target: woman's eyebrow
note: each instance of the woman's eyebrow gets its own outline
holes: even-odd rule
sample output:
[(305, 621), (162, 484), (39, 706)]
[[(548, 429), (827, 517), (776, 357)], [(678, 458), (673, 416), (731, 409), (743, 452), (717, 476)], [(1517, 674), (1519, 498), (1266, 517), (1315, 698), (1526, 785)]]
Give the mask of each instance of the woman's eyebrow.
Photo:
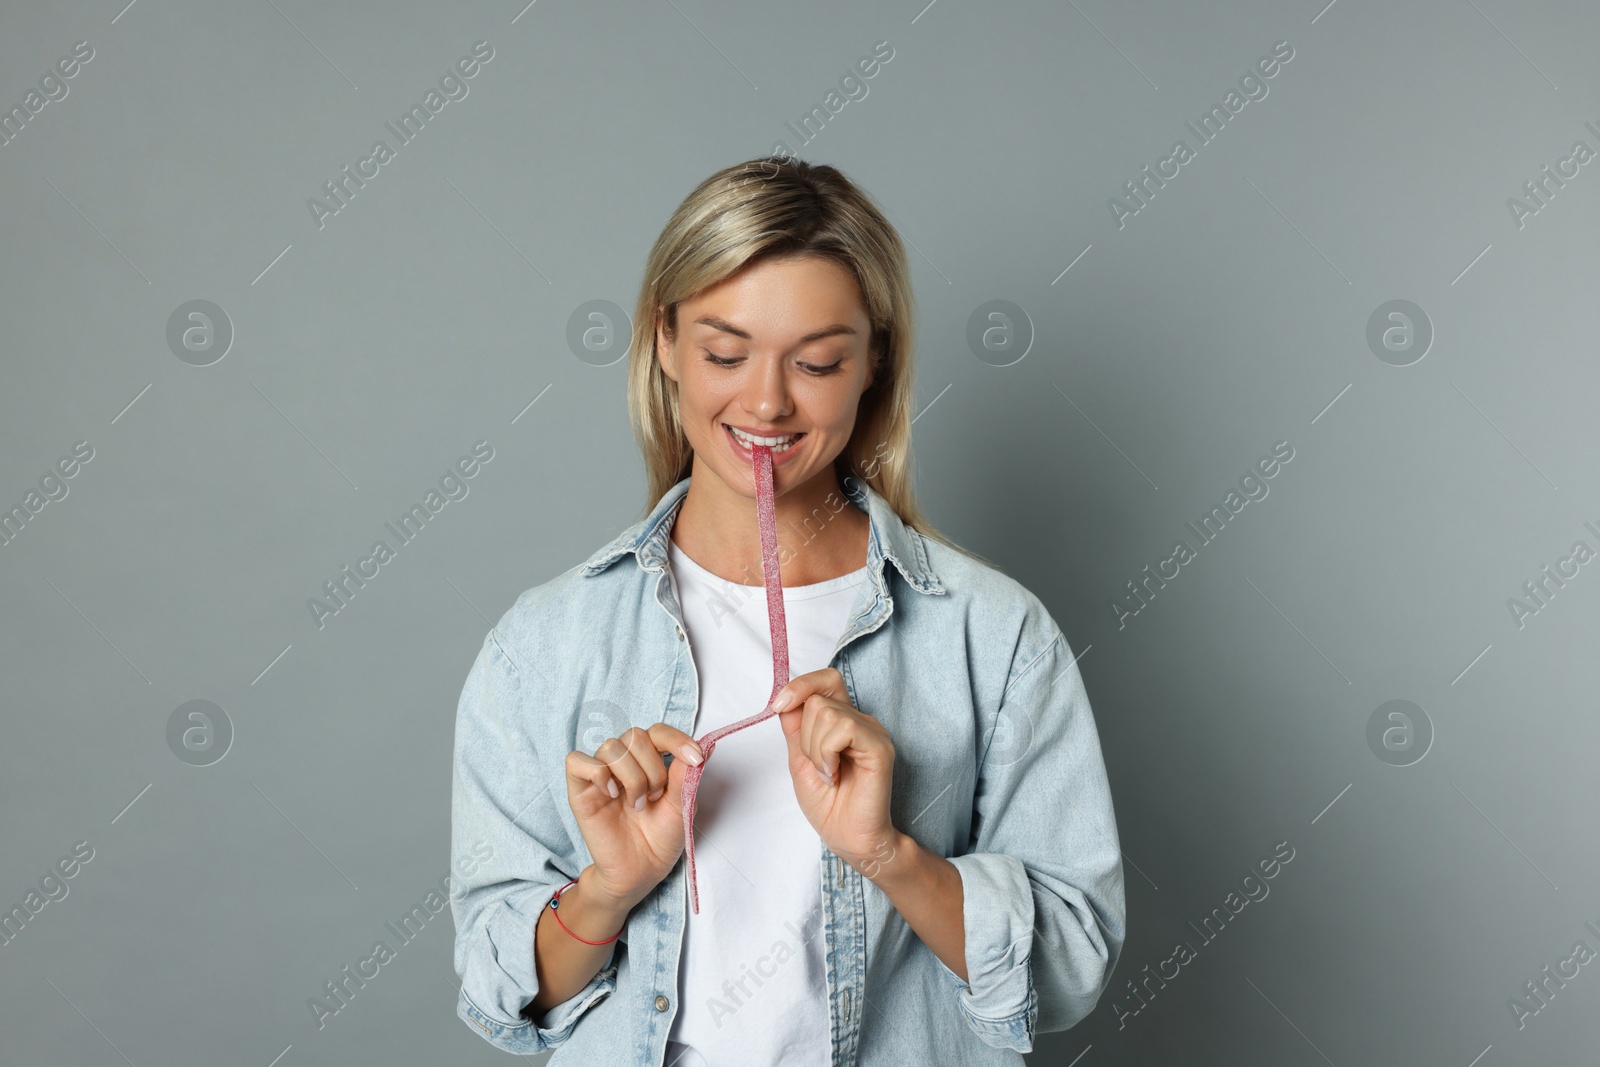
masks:
[[(747, 340), (751, 339), (750, 333), (716, 316), (707, 315), (694, 320), (698, 324), (702, 324)], [(840, 323), (810, 333), (799, 339), (799, 343), (807, 343), (827, 337), (842, 334), (857, 335), (858, 331), (850, 325)]]

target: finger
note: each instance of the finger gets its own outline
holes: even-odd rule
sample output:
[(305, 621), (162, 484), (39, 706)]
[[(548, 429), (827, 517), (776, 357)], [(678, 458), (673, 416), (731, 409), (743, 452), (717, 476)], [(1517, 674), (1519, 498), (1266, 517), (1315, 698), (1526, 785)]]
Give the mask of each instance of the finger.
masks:
[(603, 761), (575, 750), (568, 754), (566, 761), (566, 770), (569, 786), (569, 792), (575, 788), (582, 789), (591, 786), (603, 794), (610, 796), (620, 796), (620, 789)]
[(837, 777), (843, 752), (853, 747), (859, 748), (864, 747), (861, 743), (863, 733), (858, 724), (848, 716), (840, 715), (817, 738), (817, 756), (823, 776), (831, 781)]
[(798, 742), (801, 753), (815, 764), (811, 739), (816, 723), (816, 706), (808, 700), (804, 704), (796, 706), (800, 708), (800, 723), (798, 733)]
[(859, 751), (871, 743), (873, 731), (860, 712), (843, 701), (831, 701), (828, 706), (832, 713), (820, 720), (814, 731), (813, 748), (822, 775), (831, 781), (837, 777), (841, 753), (853, 748)]
[[(642, 728), (632, 727), (619, 736), (644, 774), (646, 781), (643, 791), (648, 801), (654, 801), (664, 794), (667, 780), (667, 770), (652, 736)], [(628, 799), (639, 809), (643, 808), (636, 797), (630, 795)]]
[(784, 685), (775, 696), (773, 704), (781, 711), (797, 706), (813, 695), (820, 695), (831, 698), (842, 698), (848, 700), (848, 694), (841, 674), (837, 669), (829, 667), (797, 676)]
[(815, 719), (815, 712), (808, 710), (813, 706), (809, 703), (780, 714), (791, 768), (794, 768), (794, 757), (798, 754), (819, 774), (816, 763), (802, 739), (802, 731), (811, 729), (810, 723)]
[(787, 741), (793, 744), (798, 734), (803, 721), (803, 710), (797, 707), (793, 707), (778, 714), (781, 728)]
[(819, 696), (808, 699), (801, 728), (801, 750), (824, 778), (829, 777), (821, 741), (834, 727), (835, 722), (841, 715), (840, 708), (833, 702)]
[(621, 738), (613, 737), (605, 740), (596, 750), (595, 756), (605, 763), (607, 769), (621, 786), (621, 798), (627, 806), (632, 806), (648, 791), (649, 782), (644, 769), (638, 763), (631, 749)]
[(648, 730), (652, 743), (658, 752), (673, 754), (675, 759), (682, 758), (690, 764), (700, 764), (704, 759), (703, 751), (691, 735), (664, 723), (657, 723), (650, 726)]

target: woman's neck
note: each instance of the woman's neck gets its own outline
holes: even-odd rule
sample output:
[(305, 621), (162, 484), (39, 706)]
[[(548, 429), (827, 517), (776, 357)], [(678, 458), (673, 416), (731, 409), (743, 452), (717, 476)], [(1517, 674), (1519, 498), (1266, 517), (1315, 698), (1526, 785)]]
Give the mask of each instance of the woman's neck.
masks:
[[(842, 491), (832, 465), (809, 481), (774, 497), (781, 582), (785, 587), (815, 584), (850, 573), (865, 566), (871, 520)], [(712, 471), (702, 469), (697, 458), (692, 469), (690, 485), (674, 521), (670, 539), (698, 565), (725, 580), (753, 587), (764, 584), (756, 500), (735, 492)]]

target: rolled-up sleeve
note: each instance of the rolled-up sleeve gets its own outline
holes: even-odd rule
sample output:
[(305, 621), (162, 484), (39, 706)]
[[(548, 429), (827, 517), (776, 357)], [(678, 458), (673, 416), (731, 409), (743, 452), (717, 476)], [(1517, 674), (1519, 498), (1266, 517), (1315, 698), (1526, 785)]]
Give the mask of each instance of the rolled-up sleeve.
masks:
[(618, 946), (626, 936), (613, 943), (608, 961), (583, 989), (536, 1020), (527, 1013), (539, 989), (534, 953), (536, 923), (556, 891), (579, 873), (573, 867), (574, 849), (555, 805), (566, 803), (565, 780), (538, 754), (524, 703), (540, 686), (506, 652), (494, 630), (490, 631), (468, 676), (458, 704), (452, 794), (452, 878), (450, 900), (456, 931), (454, 962), (461, 984), (457, 1014), (498, 1048), (523, 1055), (543, 1052), (564, 1044), (587, 1009), (616, 988)]
[(966, 983), (935, 957), (939, 971), (949, 980), (964, 1019), (991, 1046), (1030, 1052), (1037, 1032), (1067, 1030), (1091, 1013), (1108, 984), (1125, 939), (1125, 903), (1122, 861), (1108, 779), (1085, 687), (1067, 642), (1041, 605), (1035, 604), (1023, 628), (997, 714), (983, 742), (973, 813), (973, 836), (967, 854), (949, 857), (962, 878)]

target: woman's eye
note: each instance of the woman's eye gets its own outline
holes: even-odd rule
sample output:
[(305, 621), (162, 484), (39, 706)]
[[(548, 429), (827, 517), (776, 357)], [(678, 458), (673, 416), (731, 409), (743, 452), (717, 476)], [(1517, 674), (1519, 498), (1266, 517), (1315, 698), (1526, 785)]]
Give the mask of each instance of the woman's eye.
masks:
[[(843, 362), (842, 358), (829, 365), (817, 365), (805, 363), (797, 364), (808, 373), (814, 376), (823, 376), (838, 372)], [(742, 361), (744, 357), (721, 357), (708, 350), (702, 349), (705, 360), (719, 367), (733, 367)]]

